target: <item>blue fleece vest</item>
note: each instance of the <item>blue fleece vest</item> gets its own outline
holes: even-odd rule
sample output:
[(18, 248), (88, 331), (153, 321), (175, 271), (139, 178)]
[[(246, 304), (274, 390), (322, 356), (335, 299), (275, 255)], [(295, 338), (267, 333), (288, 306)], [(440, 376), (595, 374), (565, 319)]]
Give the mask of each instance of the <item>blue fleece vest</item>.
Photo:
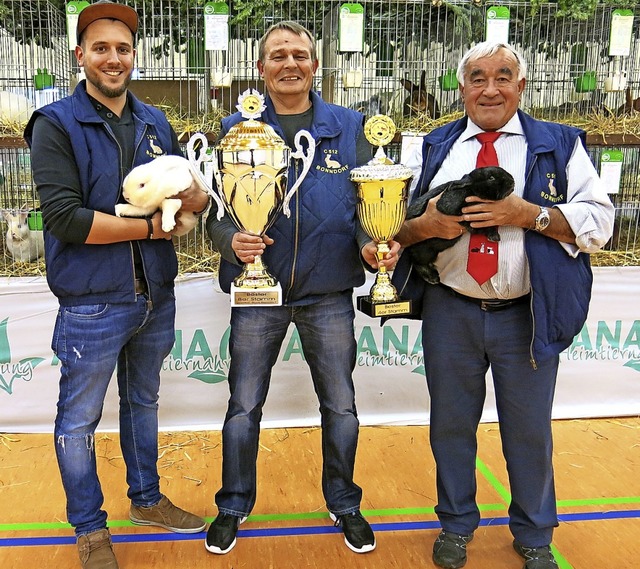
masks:
[[(77, 86), (72, 95), (37, 110), (31, 118), (25, 131), (25, 138), (30, 145), (34, 120), (42, 114), (61, 126), (68, 134), (77, 163), (83, 195), (83, 207), (113, 215), (116, 203), (120, 201), (122, 183), (120, 150), (115, 137), (109, 127), (97, 113), (86, 92), (86, 86), (84, 81)], [(60, 241), (47, 231), (45, 226), (45, 255), (48, 285), (62, 306), (110, 302), (118, 303), (135, 301), (134, 267), (132, 241), (102, 245), (75, 244)], [(171, 128), (162, 112), (139, 101), (128, 93), (135, 125), (135, 151), (133, 167), (148, 162), (158, 155), (157, 150), (173, 154)], [(172, 293), (177, 272), (177, 259), (171, 240), (138, 241), (151, 299), (159, 303)]]
[[(325, 294), (349, 290), (364, 283), (365, 278), (356, 237), (356, 188), (349, 178), (350, 170), (356, 166), (356, 140), (362, 128), (363, 117), (360, 113), (322, 101), (320, 97), (312, 92), (313, 122), (310, 133), (317, 143), (311, 169), (290, 202), (291, 218), (281, 214), (267, 233), (276, 242), (267, 248), (262, 258), (270, 273), (277, 278), (283, 289), (283, 296), (285, 304), (302, 304), (312, 302)], [(220, 283), (223, 290), (229, 292), (231, 281), (240, 273), (241, 268), (222, 259), (220, 269)], [(265, 111), (259, 120), (269, 124), (284, 139), (272, 102), (267, 98)], [(288, 174), (289, 189), (302, 171), (301, 160), (292, 160)], [(225, 132), (243, 119), (239, 112), (223, 120)]]
[[(540, 361), (557, 355), (571, 344), (586, 320), (592, 285), (592, 276), (589, 254), (580, 253), (576, 259), (568, 255), (559, 242), (529, 230), (525, 235), (525, 247), (530, 269), (534, 324), (533, 357)], [(519, 117), (528, 143), (524, 194), (523, 199), (541, 206), (551, 207), (567, 201), (566, 167), (578, 137), (585, 146), (585, 132), (579, 129), (555, 123), (539, 121), (518, 110)], [(467, 121), (466, 117), (435, 130), (425, 137), (423, 144), (423, 168), (414, 197), (428, 190), (428, 186), (443, 162), (453, 144), (466, 129)], [(392, 279), (401, 295), (420, 304), (426, 283), (412, 269), (408, 255), (402, 255)], [(553, 195), (549, 190), (549, 182), (553, 178), (556, 191)], [(419, 310), (413, 317), (420, 318)]]

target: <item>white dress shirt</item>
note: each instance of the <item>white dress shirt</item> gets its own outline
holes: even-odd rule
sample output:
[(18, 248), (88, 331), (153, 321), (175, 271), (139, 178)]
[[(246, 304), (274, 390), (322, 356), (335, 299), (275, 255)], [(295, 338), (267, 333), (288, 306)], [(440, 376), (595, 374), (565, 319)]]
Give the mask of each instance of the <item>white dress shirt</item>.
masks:
[[(524, 246), (524, 229), (513, 226), (501, 226), (498, 265), (498, 272), (481, 286), (466, 271), (470, 235), (467, 231), (455, 245), (439, 254), (436, 263), (441, 282), (464, 295), (479, 298), (504, 299), (517, 298), (530, 292), (529, 268)], [(576, 244), (560, 243), (568, 254), (575, 257), (580, 252), (595, 252), (607, 243), (612, 231), (614, 210), (598, 174), (580, 140), (578, 138), (566, 169), (568, 183), (566, 204), (557, 204), (576, 235)], [(514, 193), (522, 198), (526, 165), (527, 141), (517, 114), (499, 131), (505, 134), (494, 143), (500, 166), (513, 175), (515, 183)], [(469, 119), (467, 128), (454, 144), (431, 183), (430, 188), (460, 178), (475, 168), (477, 155), (481, 145), (475, 137), (482, 130)]]

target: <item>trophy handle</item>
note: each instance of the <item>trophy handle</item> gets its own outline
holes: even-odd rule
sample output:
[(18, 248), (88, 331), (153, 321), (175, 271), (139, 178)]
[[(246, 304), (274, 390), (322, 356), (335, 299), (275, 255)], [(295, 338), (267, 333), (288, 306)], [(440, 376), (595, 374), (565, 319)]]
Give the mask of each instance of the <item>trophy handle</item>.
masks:
[[(220, 220), (224, 214), (224, 205), (217, 192), (207, 184), (201, 168), (202, 164), (211, 158), (207, 155), (208, 145), (208, 141), (203, 133), (198, 132), (191, 136), (187, 144), (187, 155), (189, 163), (192, 167), (192, 171), (197, 177), (197, 181), (201, 186), (213, 198), (217, 205), (217, 219)], [(216, 184), (220, 187), (221, 182), (217, 173), (217, 169), (214, 167), (214, 174), (216, 178)], [(200, 150), (196, 153), (195, 146), (199, 141), (200, 145)]]
[[(296, 135), (294, 141), (295, 151), (290, 154), (295, 159), (301, 159), (303, 163), (303, 169), (300, 175), (286, 195), (283, 204), (283, 213), (289, 218), (291, 214), (288, 203), (306, 176), (311, 166), (315, 152), (316, 145), (315, 140), (307, 130), (301, 130)], [(308, 145), (306, 156), (301, 144), (301, 138), (306, 138)]]

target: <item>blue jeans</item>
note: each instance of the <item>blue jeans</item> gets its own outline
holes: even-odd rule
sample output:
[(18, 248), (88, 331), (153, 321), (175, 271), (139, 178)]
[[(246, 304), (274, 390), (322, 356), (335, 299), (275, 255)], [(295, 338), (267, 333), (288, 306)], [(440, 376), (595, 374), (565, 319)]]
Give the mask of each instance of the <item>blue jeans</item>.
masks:
[(552, 439), (551, 416), (559, 359), (555, 357), (537, 363), (537, 369), (532, 368), (529, 353), (533, 330), (529, 303), (518, 304), (498, 312), (485, 312), (469, 301), (456, 298), (439, 286), (426, 286), (422, 317), (423, 344), (427, 381), (431, 399), (430, 440), (437, 467), (437, 483), (438, 503), (435, 509), (444, 530), (460, 534), (470, 534), (479, 526), (480, 514), (476, 502), (476, 477), (477, 431), (485, 399), (487, 370), (491, 367), (503, 452), (506, 462), (511, 494), (509, 509), (509, 526), (514, 537), (526, 547), (540, 547), (551, 543), (554, 527), (558, 525), (552, 459)]
[(323, 493), (328, 509), (338, 515), (350, 513), (359, 509), (362, 491), (353, 481), (353, 477), (359, 425), (355, 405), (355, 397), (352, 375), (355, 366), (356, 350), (352, 296), (350, 292), (328, 295), (315, 304), (292, 307), (245, 307), (232, 309), (230, 344), (231, 360), (229, 374), (230, 398), (223, 428), (223, 459), (222, 486), (215, 496), (219, 512), (248, 517), (256, 501), (256, 466), (262, 409), (266, 399), (272, 371), (290, 323), (296, 325), (320, 405), (323, 461), (322, 480)]
[(126, 467), (128, 496), (136, 506), (153, 506), (161, 499), (157, 469), (157, 407), (161, 365), (174, 344), (175, 302), (173, 298), (151, 308), (145, 295), (138, 295), (135, 304), (104, 304), (60, 307), (54, 330), (52, 348), (61, 362), (60, 392), (54, 432), (56, 453), (67, 500), (67, 517), (78, 536), (106, 527), (107, 514), (102, 509), (103, 495), (97, 473), (94, 434), (101, 417), (106, 391), (116, 366), (120, 401), (119, 418), (121, 448)]

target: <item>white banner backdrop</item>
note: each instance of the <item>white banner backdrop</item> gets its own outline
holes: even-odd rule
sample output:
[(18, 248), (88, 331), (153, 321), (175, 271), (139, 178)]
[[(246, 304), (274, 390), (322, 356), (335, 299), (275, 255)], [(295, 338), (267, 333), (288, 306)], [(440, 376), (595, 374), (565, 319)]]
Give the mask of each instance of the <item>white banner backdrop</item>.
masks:
[[(594, 268), (595, 277), (593, 295), (588, 321), (570, 348), (562, 354), (553, 418), (573, 418), (640, 415), (640, 267)], [(220, 429), (226, 411), (228, 356), (227, 343), (230, 308), (228, 295), (221, 293), (210, 273), (180, 277), (176, 287), (177, 301), (176, 343), (164, 366), (160, 398), (160, 425), (163, 430)], [(58, 304), (42, 278), (8, 278), (0, 283), (0, 432), (52, 432), (58, 392), (59, 363), (51, 352), (50, 341)], [(358, 314), (355, 327), (359, 350), (355, 379), (359, 417), (363, 425), (428, 424), (428, 395), (423, 374), (420, 326), (418, 321), (396, 320), (381, 327), (378, 320)], [(295, 328), (291, 326), (273, 373), (271, 387), (263, 418), (263, 427), (306, 426), (319, 424), (318, 405)], [(99, 430), (117, 430), (117, 385), (112, 380)], [(483, 421), (497, 420), (490, 378)], [(355, 294), (366, 294), (371, 285), (371, 280)]]

